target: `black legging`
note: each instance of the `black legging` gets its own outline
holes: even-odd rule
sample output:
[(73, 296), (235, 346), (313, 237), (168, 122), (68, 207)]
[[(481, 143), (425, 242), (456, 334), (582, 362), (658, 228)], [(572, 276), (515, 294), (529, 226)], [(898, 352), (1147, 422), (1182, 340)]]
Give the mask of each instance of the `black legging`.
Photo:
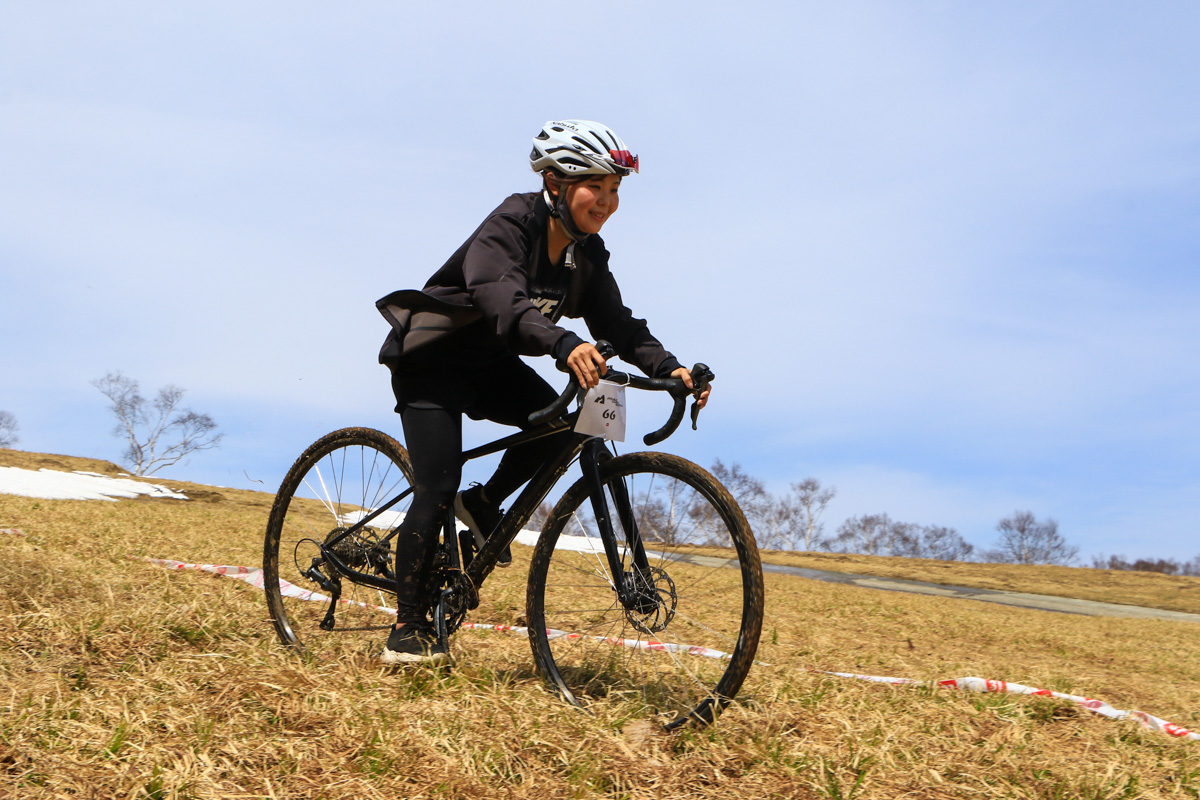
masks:
[[(557, 392), (515, 355), (483, 370), (396, 372), (392, 381), (413, 470), (414, 498), (396, 537), (397, 622), (418, 622), (425, 619), (433, 596), (429, 580), (440, 528), (461, 482), (462, 414), (527, 429), (527, 415), (554, 402)], [(483, 485), (488, 501), (498, 504), (530, 479), (545, 458), (559, 448), (561, 433), (506, 450), (494, 474)]]

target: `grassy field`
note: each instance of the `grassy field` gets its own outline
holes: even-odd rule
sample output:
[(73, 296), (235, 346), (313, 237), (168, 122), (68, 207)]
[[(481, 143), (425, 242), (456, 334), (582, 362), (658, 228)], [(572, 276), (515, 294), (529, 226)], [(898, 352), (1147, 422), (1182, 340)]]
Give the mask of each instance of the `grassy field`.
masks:
[(889, 577), (987, 589), (1024, 592), (1195, 613), (1200, 613), (1200, 577), (1176, 576), (1145, 572), (1088, 569), (1046, 565), (1027, 566), (1022, 565), (951, 562), (848, 554), (816, 553), (763, 552), (764, 561), (805, 568)]
[[(627, 705), (598, 704), (587, 713), (566, 706), (541, 686), (523, 635), (462, 630), (453, 641), (453, 670), (393, 672), (363, 661), (311, 665), (278, 646), (259, 590), (222, 577), (168, 571), (137, 560), (142, 556), (257, 566), (270, 495), (159, 481), (187, 492), (194, 500), (50, 501), (0, 495), (0, 526), (25, 533), (0, 536), (0, 797), (191, 798), (575, 798), (726, 797), (865, 798), (1200, 798), (1200, 745), (1098, 716), (1060, 700), (874, 684), (820, 674), (823, 669), (930, 680), (968, 676), (1002, 679), (1100, 699), (1200, 729), (1200, 629), (1188, 623), (1080, 617), (836, 585), (770, 574), (761, 659), (735, 705), (712, 728), (663, 734)], [(839, 563), (847, 571), (1146, 604), (1195, 612), (1195, 582), (1151, 575), (850, 558)], [(515, 547), (515, 568), (492, 576), (474, 622), (510, 622), (522, 610), (528, 549)], [(115, 473), (113, 465), (0, 450), (0, 466), (49, 467)], [(832, 556), (779, 554), (801, 566), (835, 569)]]

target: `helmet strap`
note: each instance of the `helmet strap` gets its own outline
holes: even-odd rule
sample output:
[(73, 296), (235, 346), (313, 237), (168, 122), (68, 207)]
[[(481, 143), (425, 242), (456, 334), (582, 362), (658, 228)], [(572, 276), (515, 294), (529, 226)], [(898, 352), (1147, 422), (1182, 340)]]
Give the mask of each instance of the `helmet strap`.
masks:
[(578, 228), (573, 219), (567, 200), (567, 190), (568, 184), (559, 181), (558, 198), (552, 198), (548, 190), (548, 186), (544, 184), (543, 195), (544, 199), (550, 209), (551, 216), (557, 219), (563, 230), (574, 243), (582, 243), (589, 235)]

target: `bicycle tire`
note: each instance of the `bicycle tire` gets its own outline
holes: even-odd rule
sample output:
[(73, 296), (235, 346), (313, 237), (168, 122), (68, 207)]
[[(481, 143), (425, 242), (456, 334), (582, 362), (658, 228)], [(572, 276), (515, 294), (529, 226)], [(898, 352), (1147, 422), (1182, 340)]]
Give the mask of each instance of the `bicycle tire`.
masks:
[[(587, 484), (582, 478), (566, 491), (545, 523), (532, 560), (527, 591), (529, 635), (536, 664), (548, 684), (568, 702), (582, 706), (601, 698), (634, 701), (670, 729), (687, 723), (710, 724), (739, 691), (753, 663), (761, 631), (764, 593), (760, 559), (750, 526), (731, 494), (709, 473), (690, 461), (668, 454), (640, 452), (607, 459), (599, 467), (618, 541), (626, 541), (627, 529), (639, 530), (652, 568), (651, 609), (626, 610), (617, 599), (609, 565), (593, 521)], [(635, 524), (625, 521), (614, 504), (614, 493), (626, 491)], [(622, 548), (622, 571), (629, 575), (632, 550)]]
[[(275, 497), (266, 531), (263, 562), (264, 588), (272, 622), (283, 644), (321, 660), (378, 653), (394, 619), (394, 593), (337, 579), (340, 591), (332, 630), (321, 629), (330, 605), (329, 587), (302, 573), (320, 559), (319, 544), (411, 485), (412, 473), (408, 452), (394, 439), (381, 431), (365, 428), (346, 428), (327, 434), (304, 451), (285, 476)], [(372, 557), (391, 567), (395, 553), (378, 541), (401, 520), (409, 498), (359, 533), (338, 544), (335, 551), (357, 569), (369, 571)], [(318, 566), (326, 580), (337, 578), (329, 565)]]

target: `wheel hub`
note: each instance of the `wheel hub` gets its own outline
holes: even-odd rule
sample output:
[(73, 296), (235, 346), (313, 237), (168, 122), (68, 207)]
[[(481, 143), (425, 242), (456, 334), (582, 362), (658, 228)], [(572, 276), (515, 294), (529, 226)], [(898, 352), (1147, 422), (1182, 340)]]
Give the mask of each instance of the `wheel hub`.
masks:
[[(386, 546), (380, 540), (379, 531), (370, 527), (364, 527), (328, 548), (341, 562), (352, 569), (360, 570), (370, 566), (378, 567), (382, 555), (382, 564), (387, 565), (387, 555)], [(325, 546), (347, 530), (345, 527), (336, 527), (325, 538)]]
[(632, 588), (633, 599), (626, 607), (626, 617), (635, 628), (644, 633), (657, 633), (666, 629), (674, 617), (678, 599), (674, 582), (664, 568), (652, 567), (645, 571), (636, 570), (626, 573), (626, 584)]

